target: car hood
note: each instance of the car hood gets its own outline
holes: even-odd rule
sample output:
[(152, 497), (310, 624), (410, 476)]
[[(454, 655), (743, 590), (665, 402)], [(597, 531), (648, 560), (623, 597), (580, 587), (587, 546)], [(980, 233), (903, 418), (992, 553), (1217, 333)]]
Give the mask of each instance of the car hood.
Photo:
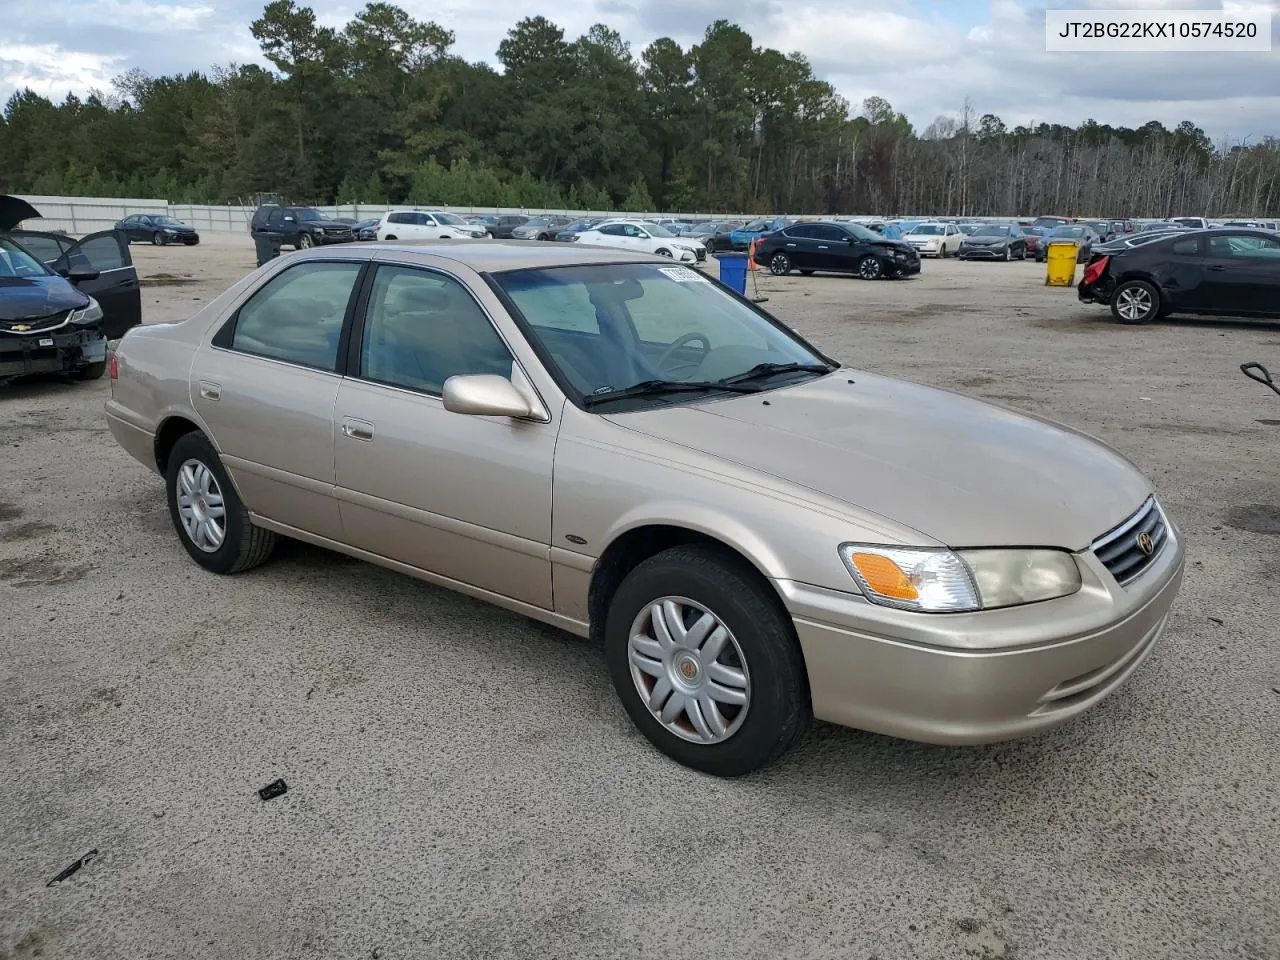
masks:
[(972, 236), (967, 236), (964, 241), (965, 243), (982, 246), (985, 245), (997, 245), (1005, 242), (1011, 238), (1005, 237), (981, 236), (982, 237)]
[(613, 415), (608, 418), (620, 426), (762, 472), (889, 519), (950, 546), (1043, 546), (1079, 550), (1132, 514), (1152, 492), (1149, 482), (1128, 460), (1099, 441), (1070, 428), (961, 395), (862, 372), (846, 370), (802, 384), (769, 392), (767, 406), (755, 395)]
[(15, 196), (7, 195), (0, 195), (0, 231), (6, 231), (14, 229), (24, 220), (41, 218), (39, 212), (27, 201)]
[(48, 316), (63, 311), (82, 308), (88, 304), (90, 298), (63, 278), (53, 275), (20, 278), (0, 277), (0, 321), (17, 321)]

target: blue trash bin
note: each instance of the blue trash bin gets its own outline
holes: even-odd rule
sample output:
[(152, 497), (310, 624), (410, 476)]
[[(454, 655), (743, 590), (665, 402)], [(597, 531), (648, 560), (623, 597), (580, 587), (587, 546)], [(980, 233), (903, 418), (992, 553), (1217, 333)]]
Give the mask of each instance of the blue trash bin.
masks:
[(732, 252), (724, 252), (715, 255), (719, 264), (720, 280), (727, 286), (744, 296), (746, 295), (746, 281), (748, 269), (748, 255), (744, 253)]

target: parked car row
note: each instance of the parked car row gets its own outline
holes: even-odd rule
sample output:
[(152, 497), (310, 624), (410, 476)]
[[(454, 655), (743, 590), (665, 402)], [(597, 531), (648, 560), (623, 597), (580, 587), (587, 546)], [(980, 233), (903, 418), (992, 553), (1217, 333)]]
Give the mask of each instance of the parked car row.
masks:
[(919, 252), (908, 242), (890, 239), (859, 224), (834, 221), (807, 221), (790, 224), (764, 235), (755, 247), (755, 262), (779, 276), (786, 276), (794, 270), (804, 275), (822, 272), (852, 273), (866, 280), (906, 277), (919, 273), (921, 268)]

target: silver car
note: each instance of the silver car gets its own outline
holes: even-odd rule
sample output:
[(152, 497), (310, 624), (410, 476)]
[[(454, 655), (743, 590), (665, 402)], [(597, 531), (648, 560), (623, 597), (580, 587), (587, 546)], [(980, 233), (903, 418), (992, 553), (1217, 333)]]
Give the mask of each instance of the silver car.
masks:
[(123, 338), (112, 364), (107, 420), (120, 445), (163, 478), (176, 534), (193, 561), (214, 573), (239, 573), (265, 561), (280, 535), (319, 544), (488, 601), (601, 642), (617, 693), (643, 735), (677, 761), (719, 775), (742, 775), (779, 757), (816, 718), (935, 744), (971, 744), (1037, 733), (1086, 711), (1125, 681), (1156, 645), (1183, 577), (1183, 541), (1145, 477), (1120, 454), (1076, 431), (959, 395), (842, 367), (758, 307), (698, 272), (665, 259), (614, 250), (499, 242), (351, 245), (303, 251), (270, 261), (183, 322), (134, 328)]

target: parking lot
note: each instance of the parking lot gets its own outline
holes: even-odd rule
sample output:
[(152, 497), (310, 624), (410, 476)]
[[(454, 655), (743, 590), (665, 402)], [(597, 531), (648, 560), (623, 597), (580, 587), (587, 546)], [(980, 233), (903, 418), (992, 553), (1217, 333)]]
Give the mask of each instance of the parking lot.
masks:
[[(287, 544), (266, 567), (232, 579), (205, 573), (188, 560), (170, 524), (162, 483), (116, 447), (101, 416), (109, 382), (24, 381), (0, 393), (0, 957), (665, 958), (1156, 958), (1280, 958), (1280, 399), (1239, 374), (1239, 363), (1256, 359), (1280, 370), (1280, 325), (1176, 320), (1133, 328), (1043, 282), (1043, 264), (927, 261), (919, 278), (898, 282), (757, 274), (766, 307), (847, 365), (945, 387), (1071, 424), (1116, 446), (1151, 477), (1189, 544), (1186, 582), (1164, 639), (1127, 685), (1082, 718), (1036, 739), (973, 749), (924, 746), (820, 724), (800, 747), (766, 772), (733, 782), (705, 777), (666, 760), (631, 728), (595, 647), (513, 614), (314, 547)], [(248, 234), (209, 235), (195, 248), (135, 246), (146, 323), (182, 318), (255, 265)], [(66, 884), (45, 886), (66, 865), (95, 848), (99, 855)], [(281, 776), (289, 793), (264, 803), (255, 791)]]

